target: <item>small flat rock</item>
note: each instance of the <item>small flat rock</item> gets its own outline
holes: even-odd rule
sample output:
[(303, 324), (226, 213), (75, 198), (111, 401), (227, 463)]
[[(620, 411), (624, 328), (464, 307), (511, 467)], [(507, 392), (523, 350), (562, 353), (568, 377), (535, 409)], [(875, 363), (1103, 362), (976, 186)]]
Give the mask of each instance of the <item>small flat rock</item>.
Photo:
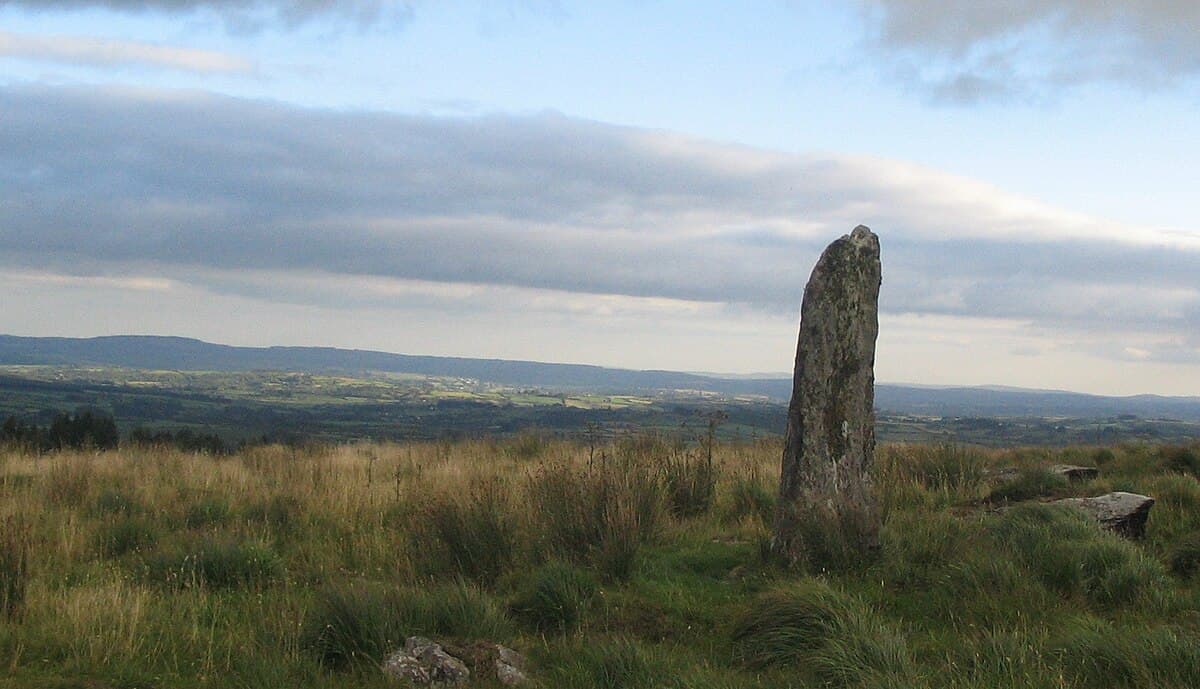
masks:
[(986, 470), (985, 476), (994, 482), (1001, 483), (1015, 480), (1021, 476), (1021, 470), (1016, 467), (1003, 467), (999, 468)]
[(1071, 498), (1054, 501), (1052, 504), (1074, 507), (1083, 511), (1107, 528), (1129, 538), (1141, 538), (1145, 532), (1145, 526), (1150, 510), (1156, 501), (1151, 497), (1125, 492), (1115, 492), (1104, 495), (1086, 498)]
[(383, 664), (384, 673), (396, 679), (419, 685), (462, 685), (470, 678), (470, 672), (463, 662), (446, 652), (440, 644), (423, 637), (409, 637), (405, 642), (405, 647), (388, 655)]
[[(1053, 475), (1062, 477), (1072, 482), (1092, 480), (1099, 476), (1099, 469), (1095, 467), (1059, 464), (1047, 468), (1048, 472)], [(1023, 470), (1018, 467), (1008, 466), (988, 470), (984, 473), (991, 482), (1000, 483), (1014, 481), (1022, 476)]]
[(451, 654), (462, 659), (475, 675), (482, 677), (493, 677), (505, 686), (515, 686), (523, 684), (528, 680), (524, 672), (526, 662), (524, 656), (510, 648), (493, 642), (477, 641), (463, 647), (446, 647)]
[(1062, 476), (1072, 482), (1091, 480), (1099, 477), (1099, 469), (1094, 467), (1060, 464), (1055, 465), (1050, 468), (1051, 473)]

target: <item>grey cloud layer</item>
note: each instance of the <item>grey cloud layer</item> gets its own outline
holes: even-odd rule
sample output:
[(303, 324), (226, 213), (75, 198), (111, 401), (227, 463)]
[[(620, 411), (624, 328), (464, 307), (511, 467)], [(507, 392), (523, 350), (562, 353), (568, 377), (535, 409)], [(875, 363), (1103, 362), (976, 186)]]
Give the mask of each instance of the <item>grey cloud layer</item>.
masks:
[[(117, 273), (149, 264), (162, 274), (203, 284), (205, 271), (268, 270), (477, 284), (728, 303), (789, 314), (795, 311), (808, 269), (822, 245), (863, 221), (879, 230), (887, 253), (884, 304), (888, 311), (1025, 319), (1042, 327), (1092, 331), (1136, 329), (1185, 336), (1200, 326), (1200, 235), (1171, 247), (1161, 236), (1131, 230), (1131, 241), (1112, 228), (1022, 203), (995, 190), (889, 161), (789, 156), (689, 140), (665, 133), (616, 127), (556, 116), (444, 118), (318, 111), (199, 94), (123, 91), (95, 92), (30, 87), (0, 89), (0, 261), (20, 268)], [(238, 290), (236, 281), (213, 277), (213, 289)]]
[(1090, 81), (1120, 82), (1140, 87), (1168, 84), (1200, 73), (1200, 5), (1192, 0), (991, 0), (987, 2), (963, 2), (956, 0), (858, 0), (865, 7), (875, 32), (875, 45), (891, 61), (897, 73), (922, 88), (936, 100), (967, 102), (995, 97), (1044, 97), (1048, 92)]

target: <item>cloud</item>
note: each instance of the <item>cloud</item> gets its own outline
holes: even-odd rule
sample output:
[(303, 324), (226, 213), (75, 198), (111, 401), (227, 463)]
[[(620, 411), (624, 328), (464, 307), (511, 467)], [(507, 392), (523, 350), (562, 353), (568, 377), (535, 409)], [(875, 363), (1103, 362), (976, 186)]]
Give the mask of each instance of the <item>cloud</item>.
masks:
[(280, 28), (294, 28), (318, 18), (348, 23), (362, 27), (391, 23), (404, 23), (411, 17), (413, 3), (403, 0), (0, 0), (0, 7), (12, 6), (35, 11), (69, 11), (87, 9), (102, 9), (116, 12), (135, 13), (153, 12), (165, 14), (208, 14), (221, 18), (230, 29), (250, 31), (269, 26)]
[(79, 36), (19, 34), (0, 30), (0, 56), (92, 66), (135, 65), (202, 73), (247, 73), (253, 71), (253, 64), (245, 58), (227, 53), (140, 42), (125, 41)]
[[(880, 232), (885, 254), (884, 310), (890, 314), (1002, 320), (1065, 341), (1109, 342), (1113, 353), (1132, 346), (1156, 354), (1140, 334), (1151, 333), (1167, 345), (1196, 332), (1200, 310), (1200, 232), (1195, 228), (1150, 228), (1115, 224), (1046, 206), (980, 183), (892, 160), (841, 156), (799, 156), (706, 142), (663, 132), (605, 125), (556, 115), (444, 117), (324, 111), (189, 92), (2, 87), (0, 99), (0, 263), (12, 270), (85, 276), (160, 279), (276, 302), (349, 306), (428, 303), (443, 311), (512, 302), (517, 308), (592, 315), (673, 313), (700, 319), (750, 312), (793, 319), (810, 267), (824, 245), (862, 221)], [(1164, 357), (1200, 356), (1194, 346), (1161, 349)]]
[(871, 44), (878, 56), (888, 64), (890, 72), (939, 102), (970, 103), (986, 100), (1045, 100), (1076, 86), (1099, 82), (1118, 83), (1138, 88), (1155, 88), (1193, 79), (1200, 73), (1200, 5), (1191, 0), (999, 0), (987, 2), (961, 2), (957, 0), (859, 0), (870, 28)]

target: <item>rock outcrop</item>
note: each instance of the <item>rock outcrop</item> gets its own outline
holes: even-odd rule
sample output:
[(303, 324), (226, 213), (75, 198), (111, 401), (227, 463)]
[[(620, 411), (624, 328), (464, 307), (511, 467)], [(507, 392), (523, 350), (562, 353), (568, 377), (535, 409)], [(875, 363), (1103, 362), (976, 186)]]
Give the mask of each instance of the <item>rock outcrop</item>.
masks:
[(445, 651), (441, 645), (423, 637), (410, 637), (406, 640), (404, 648), (394, 652), (385, 659), (383, 665), (384, 673), (395, 679), (419, 685), (458, 685), (465, 684), (471, 675), (465, 664)]
[(518, 686), (527, 682), (524, 656), (512, 649), (496, 643), (478, 641), (462, 647), (448, 645), (444, 647), (440, 644), (424, 637), (408, 637), (403, 648), (388, 655), (383, 664), (383, 670), (386, 675), (409, 685), (464, 686), (472, 676), (488, 681), (493, 680), (505, 686)]
[(1156, 501), (1151, 497), (1125, 492), (1115, 492), (1099, 496), (1086, 498), (1068, 498), (1055, 501), (1051, 504), (1067, 506), (1082, 510), (1105, 527), (1129, 538), (1141, 538), (1145, 533), (1145, 526), (1150, 510)]
[(874, 453), (874, 362), (878, 323), (878, 296), (881, 283), (880, 249), (878, 239), (869, 229), (861, 225), (826, 248), (812, 272), (803, 297), (792, 393), (789, 412), (773, 545), (776, 553), (793, 562), (804, 557), (805, 550), (803, 521), (810, 519), (834, 520), (841, 526), (852, 524), (862, 546), (873, 548), (878, 540), (878, 515), (871, 488), (870, 472)]
[(1071, 482), (1092, 480), (1099, 476), (1099, 469), (1094, 467), (1058, 464), (1049, 468), (1051, 473), (1065, 478)]
[(519, 686), (527, 681), (524, 656), (512, 649), (502, 645), (490, 642), (477, 641), (464, 647), (447, 646), (446, 650), (454, 656), (463, 660), (476, 677), (493, 679), (506, 686)]
[[(1060, 464), (1056, 464), (1045, 469), (1049, 474), (1063, 478), (1070, 482), (1093, 480), (1099, 476), (1099, 469), (1094, 467)], [(992, 482), (1004, 482), (1016, 480), (1031, 469), (1022, 469), (1018, 467), (1008, 466), (985, 471), (985, 477)]]

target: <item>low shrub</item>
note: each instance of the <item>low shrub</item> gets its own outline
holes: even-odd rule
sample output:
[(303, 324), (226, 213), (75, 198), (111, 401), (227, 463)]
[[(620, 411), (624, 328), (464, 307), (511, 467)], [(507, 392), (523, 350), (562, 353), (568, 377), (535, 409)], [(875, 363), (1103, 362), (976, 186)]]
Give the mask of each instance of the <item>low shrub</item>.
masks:
[(474, 483), (465, 495), (445, 497), (434, 501), (419, 519), (417, 530), (418, 542), (429, 546), (428, 551), (422, 554), (425, 566), (435, 573), (450, 572), (482, 583), (492, 583), (516, 560), (518, 542), (516, 521), (510, 513), (507, 487), (494, 480)]
[(1178, 540), (1168, 554), (1168, 563), (1172, 572), (1181, 578), (1190, 579), (1200, 572), (1200, 532), (1194, 532)]
[(1145, 687), (1172, 689), (1189, 689), (1200, 686), (1200, 637), (1168, 626), (1121, 628), (1090, 617), (1076, 622), (1057, 644), (1053, 653), (1059, 658), (1070, 686), (1079, 689), (1131, 689)]
[(402, 646), (407, 637), (416, 635), (436, 637), (440, 640), (506, 640), (512, 633), (511, 624), (500, 605), (478, 587), (461, 580), (448, 585), (424, 587), (389, 587), (379, 583), (355, 582), (328, 587), (320, 593), (315, 604), (306, 615), (301, 627), (300, 641), (302, 646), (322, 664), (332, 669), (377, 666), (389, 652)]
[(329, 668), (342, 670), (357, 666), (378, 666), (389, 651), (402, 645), (405, 637), (397, 610), (395, 592), (379, 585), (363, 583), (354, 583), (329, 587), (320, 593), (315, 604), (308, 612), (302, 625), (300, 637), (301, 646), (315, 656), (319, 663)]
[(1156, 500), (1146, 525), (1146, 541), (1161, 551), (1169, 551), (1176, 541), (1200, 530), (1200, 480), (1189, 475), (1177, 474), (1169, 474), (1154, 477), (1141, 483), (1137, 492), (1153, 496)]
[(665, 490), (668, 508), (674, 516), (681, 518), (694, 517), (707, 513), (714, 503), (719, 471), (710, 454), (701, 450), (690, 452), (686, 451), (668, 455), (661, 460), (660, 467), (661, 482)]
[(840, 511), (819, 506), (795, 509), (790, 518), (792, 544), (788, 549), (798, 557), (797, 561), (784, 564), (794, 565), (809, 573), (843, 573), (861, 571), (877, 561), (879, 554), (879, 532), (875, 517), (868, 511)]
[(141, 512), (144, 508), (135, 497), (117, 490), (106, 490), (96, 497), (93, 507), (93, 513), (100, 516), (111, 515), (133, 515)]
[(1053, 659), (1048, 659), (1037, 637), (1024, 633), (1004, 630), (1000, 631), (986, 631), (973, 638), (955, 635), (948, 651), (950, 666), (955, 668), (955, 676), (945, 685), (956, 689), (1063, 689), (1061, 673), (1055, 669)]
[(1094, 604), (1106, 607), (1122, 606), (1143, 600), (1169, 585), (1164, 571), (1157, 561), (1145, 556), (1138, 547), (1102, 529), (1083, 515), (1071, 509), (1048, 505), (1022, 505), (1009, 510), (995, 525), (993, 531), (1001, 548), (1011, 549), (1044, 585), (1064, 596), (1081, 595)]
[(541, 632), (567, 632), (577, 625), (597, 591), (596, 582), (585, 572), (567, 563), (551, 562), (541, 567), (523, 582), (509, 609), (515, 618)]
[(127, 517), (101, 524), (96, 535), (97, 549), (102, 556), (113, 558), (131, 553), (147, 551), (153, 547), (157, 541), (158, 531), (154, 524), (146, 519)]
[(46, 476), (46, 498), (52, 504), (73, 507), (78, 507), (86, 504), (95, 483), (95, 470), (91, 457), (84, 455), (59, 455), (54, 461)]
[(218, 498), (206, 498), (189, 506), (186, 510), (184, 520), (187, 527), (193, 529), (221, 525), (227, 522), (231, 511), (228, 501)]
[(201, 540), (190, 546), (169, 551), (152, 553), (144, 561), (145, 576), (150, 581), (177, 588), (202, 587), (216, 589), (225, 589), (268, 584), (282, 577), (284, 568), (281, 558), (266, 544), (253, 541)]
[(895, 514), (885, 523), (881, 532), (881, 556), (880, 567), (882, 578), (889, 586), (904, 590), (929, 587), (938, 584), (946, 575), (947, 569), (971, 550), (980, 546), (970, 543), (970, 535), (962, 520), (946, 512), (906, 512)]
[(275, 495), (268, 499), (248, 504), (243, 510), (243, 517), (246, 521), (267, 526), (278, 535), (290, 535), (299, 522), (302, 514), (300, 502), (294, 497), (287, 495)]
[(953, 491), (976, 488), (982, 480), (986, 459), (979, 450), (959, 445), (949, 444), (942, 444), (932, 447), (920, 448), (920, 451), (907, 453), (900, 470), (928, 490)]
[(1069, 484), (1066, 478), (1054, 474), (1044, 467), (1030, 467), (1022, 470), (1016, 478), (1005, 482), (991, 490), (986, 499), (991, 503), (1020, 502), (1045, 497), (1058, 496), (1066, 494)]
[(536, 429), (525, 429), (510, 440), (503, 444), (502, 448), (505, 454), (517, 460), (531, 460), (541, 456), (550, 444), (545, 435)]
[(1173, 472), (1188, 474), (1195, 477), (1200, 477), (1200, 447), (1185, 445), (1176, 445), (1159, 447), (1158, 453), (1160, 460), (1166, 469)]
[(643, 545), (657, 537), (661, 529), (663, 496), (661, 485), (646, 464), (625, 459), (611, 459), (580, 467), (565, 463), (547, 463), (531, 475), (527, 487), (532, 509), (537, 516), (535, 527), (539, 543), (547, 555), (577, 562), (589, 562), (610, 578), (623, 581), (631, 576)]
[(848, 687), (868, 683), (884, 686), (902, 685), (913, 676), (913, 665), (904, 638), (874, 615), (861, 601), (845, 594), (816, 579), (804, 579), (785, 588), (761, 594), (742, 611), (734, 621), (732, 632), (735, 655), (742, 664), (759, 669), (784, 665), (810, 674), (825, 686)]
[(762, 485), (760, 481), (753, 477), (740, 477), (733, 481), (730, 491), (730, 501), (728, 511), (728, 517), (732, 520), (737, 520), (749, 516), (755, 518), (765, 525), (773, 524), (776, 499), (774, 494)]
[(31, 530), (29, 524), (13, 515), (0, 520), (0, 615), (8, 619), (18, 618), (22, 610), (28, 585), (28, 563), (30, 551)]
[(412, 633), (464, 640), (484, 639), (494, 641), (502, 641), (513, 635), (513, 625), (502, 603), (474, 583), (460, 579), (452, 583), (425, 588), (410, 587), (401, 590), (397, 606), (406, 629)]
[(638, 689), (662, 686), (666, 675), (661, 660), (635, 640), (625, 637), (616, 637), (570, 647), (570, 658), (557, 666), (553, 686), (572, 687), (593, 687), (597, 689)]

